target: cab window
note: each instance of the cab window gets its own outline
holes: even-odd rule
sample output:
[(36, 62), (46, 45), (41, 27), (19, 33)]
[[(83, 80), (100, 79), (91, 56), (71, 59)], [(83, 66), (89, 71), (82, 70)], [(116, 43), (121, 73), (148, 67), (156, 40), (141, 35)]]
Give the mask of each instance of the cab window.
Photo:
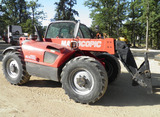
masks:
[(75, 38), (73, 37), (75, 24), (70, 22), (59, 22), (57, 23), (53, 23), (49, 26), (46, 36), (46, 38), (57, 38), (55, 37), (64, 38)]
[(90, 31), (85, 25), (81, 24), (80, 27), (81, 30), (84, 38), (91, 38), (91, 34)]

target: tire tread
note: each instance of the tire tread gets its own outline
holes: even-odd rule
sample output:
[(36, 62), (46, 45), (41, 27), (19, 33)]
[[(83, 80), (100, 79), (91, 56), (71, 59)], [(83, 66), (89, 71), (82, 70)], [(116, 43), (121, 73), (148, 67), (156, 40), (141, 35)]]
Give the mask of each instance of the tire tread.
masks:
[[(65, 77), (64, 78), (65, 70), (71, 63), (72, 65), (72, 62), (82, 61), (90, 63), (92, 66), (97, 68), (97, 70), (99, 73), (101, 77), (100, 76), (101, 81), (100, 79), (101, 83), (100, 81), (101, 85), (101, 91), (97, 93), (100, 93), (98, 94), (97, 95), (94, 99), (89, 101), (89, 102), (86, 103), (89, 104), (90, 104), (95, 102), (101, 98), (105, 93), (107, 89), (108, 83), (108, 79), (107, 74), (105, 70), (105, 69), (100, 62), (93, 58), (86, 56), (81, 56), (74, 58), (67, 63), (64, 67), (62, 71), (61, 76), (62, 87), (65, 91), (66, 95), (67, 93), (70, 99), (73, 99), (69, 92), (66, 90), (65, 90), (64, 86), (63, 81)], [(78, 102), (84, 104), (84, 102), (79, 100), (74, 99), (75, 102)]]
[[(16, 85), (21, 85), (29, 81), (30, 77), (31, 77), (26, 70), (24, 59), (22, 53), (17, 51), (10, 51), (8, 52), (4, 55), (4, 56), (2, 60), (3, 62), (5, 60), (7, 56), (14, 56), (18, 58), (21, 64), (20, 66), (22, 67), (22, 75), (18, 83), (10, 83)], [(5, 76), (6, 78), (7, 76), (5, 70), (4, 65), (3, 68), (3, 72)], [(10, 82), (8, 79), (7, 80)]]

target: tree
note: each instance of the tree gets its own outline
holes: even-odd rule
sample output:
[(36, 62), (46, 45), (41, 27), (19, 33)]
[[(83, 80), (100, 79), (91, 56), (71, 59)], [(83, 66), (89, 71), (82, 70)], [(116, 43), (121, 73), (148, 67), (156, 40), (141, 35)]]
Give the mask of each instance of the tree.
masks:
[(79, 15), (78, 12), (74, 9), (73, 8), (74, 5), (77, 4), (76, 0), (60, 0), (59, 2), (55, 2), (56, 7), (57, 5), (55, 12), (56, 10), (56, 13), (54, 19), (57, 20), (75, 20), (74, 15), (78, 15), (77, 16)]
[(29, 9), (27, 9), (25, 0), (16, 0), (18, 1), (12, 0), (2, 0), (2, 12), (3, 16), (2, 16), (1, 20), (3, 20), (3, 29), (5, 29), (7, 25), (19, 25), (23, 22), (26, 22), (27, 19), (30, 18), (28, 11), (27, 10)]
[(77, 11), (73, 9), (73, 7), (76, 3), (77, 4), (76, 0), (68, 0), (67, 3), (68, 6), (67, 11), (66, 18), (69, 20), (75, 20), (74, 15), (78, 15), (77, 16), (79, 15)]
[(126, 18), (126, 14), (127, 4), (126, 0), (116, 0), (116, 6), (115, 4), (116, 10), (116, 14), (115, 15), (117, 27), (116, 25), (117, 30), (116, 28), (117, 36), (119, 36), (122, 35), (120, 36), (124, 35), (121, 31), (120, 33), (121, 29), (122, 27), (123, 29), (123, 23), (122, 23)]
[(144, 16), (146, 16), (146, 21), (147, 19), (147, 15), (148, 17), (148, 21), (149, 35), (149, 39), (151, 46), (151, 47), (156, 48), (160, 48), (159, 35), (160, 37), (160, 1), (158, 0), (148, 0), (148, 4), (147, 4), (144, 2), (143, 2), (146, 8), (148, 8), (148, 12), (145, 12), (144, 10)]
[(139, 38), (139, 36), (141, 32), (142, 31), (138, 29), (141, 29), (140, 25), (141, 23), (142, 22), (138, 20), (139, 16), (140, 18), (142, 14), (142, 11), (141, 6), (139, 9), (139, 4), (141, 4), (141, 0), (132, 0), (130, 1), (129, 1), (128, 16), (128, 22), (126, 23), (130, 24), (129, 27), (130, 27), (129, 29), (131, 32), (130, 39), (133, 44), (134, 48), (136, 45), (136, 40), (138, 36)]
[(3, 26), (4, 24), (2, 18), (3, 14), (2, 10), (2, 6), (0, 2), (0, 37), (3, 33)]
[(42, 23), (38, 21), (40, 20), (38, 19), (44, 19), (45, 17), (45, 13), (42, 11), (36, 10), (41, 7), (43, 6), (40, 4), (38, 4), (38, 0), (33, 0), (29, 2), (28, 1), (27, 6), (30, 10), (30, 12), (29, 12), (32, 19), (33, 20), (29, 19), (28, 18), (27, 22), (22, 24), (21, 26), (24, 28), (25, 26), (26, 30), (27, 31), (28, 31), (30, 35), (32, 33), (33, 35), (35, 31), (34, 26), (35, 25), (39, 25)]
[(27, 11), (28, 7), (27, 9), (27, 4), (25, 0), (18, 0), (17, 2), (18, 6), (17, 4), (18, 8), (18, 12), (19, 10), (18, 14), (19, 18), (19, 23), (21, 23), (26, 22), (26, 21), (29, 17), (29, 13)]
[(66, 19), (66, 13), (65, 15), (66, 11), (65, 13), (66, 7), (66, 2), (65, 4), (66, 0), (60, 0), (60, 2), (55, 2), (55, 5), (57, 5), (56, 9), (55, 12), (56, 10), (55, 18), (53, 19), (58, 20), (62, 20)]
[(17, 14), (18, 14), (17, 3), (15, 0), (2, 0), (2, 8), (3, 16), (5, 20), (6, 23), (9, 24), (13, 24), (11, 23), (16, 24), (18, 23), (18, 19)]
[[(92, 0), (88, 1), (90, 0), (87, 1), (84, 3), (86, 7), (87, 5), (91, 10), (91, 12), (90, 17), (91, 17), (93, 21), (92, 24), (92, 26), (93, 30), (95, 26), (98, 25), (99, 25), (99, 30), (100, 32), (104, 32), (110, 35), (112, 35), (113, 31), (112, 33), (113, 25), (113, 19), (112, 17), (114, 16), (113, 13), (114, 15), (113, 11), (115, 10), (113, 6), (114, 6), (115, 2), (114, 4), (114, 0), (111, 0), (110, 2), (102, 0), (95, 0), (97, 1)], [(110, 16), (110, 20), (109, 18)], [(107, 12), (108, 11), (110, 12)]]
[[(145, 38), (148, 39), (149, 43), (147, 44), (146, 42), (146, 46), (148, 49), (147, 45), (149, 44), (149, 47), (156, 48), (160, 48), (160, 1), (158, 0), (107, 0), (86, 0), (85, 5), (91, 9), (91, 13), (90, 16), (93, 20), (92, 25), (92, 29), (96, 29), (94, 27), (97, 25), (99, 25), (100, 32), (104, 32), (108, 34), (112, 37), (122, 36), (125, 35), (133, 44), (133, 46), (136, 46), (136, 41), (138, 41), (139, 46), (141, 42), (145, 42)], [(147, 28), (148, 26), (148, 30), (147, 32)]]
[(30, 32), (28, 33), (34, 32), (34, 29), (33, 24), (41, 25), (39, 24), (41, 24), (39, 20), (44, 18), (44, 14), (43, 11), (38, 10), (36, 10), (42, 6), (39, 3), (38, 5), (38, 0), (34, 1), (26, 2), (26, 0), (2, 0), (2, 2), (0, 16), (1, 17), (0, 20), (2, 23), (0, 23), (0, 32), (2, 32), (6, 29), (7, 25), (21, 25), (23, 30), (23, 32)]
[(143, 32), (146, 38), (146, 49), (148, 49), (148, 44), (147, 44), (149, 40), (149, 46), (153, 48), (158, 48), (160, 47), (159, 40), (160, 24), (160, 13), (159, 15), (160, 9), (160, 1), (158, 0), (139, 0), (140, 3), (136, 6), (137, 8), (141, 9), (141, 14), (137, 19), (141, 24), (142, 27), (143, 25), (143, 30), (146, 30), (144, 31)]
[(31, 13), (32, 19), (32, 24), (34, 25), (37, 21), (36, 20), (40, 19), (44, 19), (45, 17), (45, 15), (43, 11), (38, 11), (37, 9), (43, 6), (40, 4), (38, 4), (38, 0), (33, 1), (35, 0), (33, 0), (29, 2), (27, 6), (29, 6), (27, 7), (31, 9), (30, 15)]
[(125, 1), (126, 0), (87, 0), (84, 4), (91, 9), (91, 12), (90, 17), (92, 18), (93, 22), (92, 28), (96, 26), (94, 25), (99, 25), (101, 33), (102, 32), (104, 32), (108, 34), (113, 37), (116, 37), (121, 35), (119, 31), (120, 31), (120, 27), (122, 27), (122, 23), (125, 19), (126, 10), (125, 10), (127, 6), (125, 5), (127, 5)]

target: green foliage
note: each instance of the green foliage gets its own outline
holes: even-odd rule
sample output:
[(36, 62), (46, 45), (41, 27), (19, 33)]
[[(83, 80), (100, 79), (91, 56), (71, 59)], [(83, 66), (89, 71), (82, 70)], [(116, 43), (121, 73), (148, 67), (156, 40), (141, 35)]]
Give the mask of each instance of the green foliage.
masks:
[(94, 27), (99, 24), (100, 32), (104, 32), (108, 34), (111, 37), (126, 36), (131, 42), (135, 47), (137, 41), (138, 45), (142, 43), (140, 42), (145, 42), (146, 32), (147, 18), (148, 16), (149, 26), (149, 46), (153, 48), (160, 48), (160, 1), (158, 0), (86, 0), (84, 4), (84, 5), (88, 7), (91, 11), (90, 17), (91, 17), (93, 21), (92, 24), (92, 29), (96, 29)]
[(23, 30), (23, 32), (30, 33), (30, 34), (34, 32), (34, 29), (33, 24), (41, 25), (40, 24), (39, 19), (43, 19), (44, 18), (44, 14), (43, 11), (36, 10), (41, 7), (42, 7), (39, 3), (38, 5), (38, 0), (34, 1), (27, 2), (26, 0), (3, 0), (1, 1), (0, 14), (0, 35), (2, 35), (4, 30), (7, 28), (7, 25), (21, 25)]
[(92, 28), (95, 29), (93, 28), (97, 25), (99, 25), (100, 29), (100, 32), (106, 33), (110, 36), (112, 37), (116, 37), (119, 36), (120, 30), (120, 28), (122, 25), (123, 20), (125, 20), (126, 16), (125, 17), (127, 4), (125, 1), (126, 0), (89, 0), (85, 2), (84, 5), (89, 7), (91, 9), (91, 13), (90, 16), (93, 20)]
[(77, 11), (74, 9), (73, 8), (74, 5), (77, 4), (76, 0), (60, 0), (59, 2), (55, 2), (56, 7), (57, 5), (55, 12), (56, 10), (56, 13), (54, 19), (55, 20), (75, 20), (74, 15), (78, 15), (77, 16), (79, 15)]
[(37, 3), (39, 1), (37, 0), (33, 1), (35, 0), (33, 0), (28, 3), (27, 4), (28, 8), (31, 9), (30, 12), (29, 12), (32, 18), (32, 22), (34, 25), (37, 21), (36, 20), (40, 19), (44, 19), (45, 17), (45, 13), (42, 11), (38, 11), (37, 9), (41, 7), (42, 7), (42, 5)]
[(28, 32), (26, 33), (32, 34), (32, 33), (34, 30), (34, 25), (32, 25), (32, 19), (26, 19), (28, 20), (24, 23), (21, 23), (21, 26), (23, 30), (23, 32)]
[[(160, 28), (160, 1), (158, 0), (137, 0), (133, 3), (135, 3), (135, 8), (133, 9), (137, 10), (136, 9), (140, 10), (136, 13), (135, 14), (137, 15), (135, 19), (135, 24), (136, 30), (135, 28), (136, 32), (135, 34), (137, 37), (137, 35), (141, 37), (146, 37), (145, 33), (146, 33), (147, 28), (146, 27), (147, 23), (146, 25), (147, 19), (149, 23), (148, 29), (149, 27), (149, 44), (150, 44), (149, 46), (153, 48), (159, 48), (160, 46), (159, 40)], [(139, 25), (136, 25), (137, 24)]]

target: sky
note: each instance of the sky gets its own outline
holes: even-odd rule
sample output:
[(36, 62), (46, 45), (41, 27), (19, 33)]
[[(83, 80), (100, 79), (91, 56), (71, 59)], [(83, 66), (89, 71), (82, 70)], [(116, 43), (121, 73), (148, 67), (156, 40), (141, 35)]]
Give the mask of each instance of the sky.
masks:
[[(46, 16), (46, 20), (43, 20), (42, 23), (43, 26), (48, 26), (49, 22), (50, 24), (50, 19), (54, 18), (56, 12), (55, 11), (56, 6), (54, 4), (55, 2), (59, 2), (59, 0), (39, 0), (38, 3), (40, 3), (43, 7), (41, 8), (39, 8), (45, 12), (47, 17)], [(89, 18), (90, 11), (89, 8), (84, 6), (83, 3), (84, 5), (84, 0), (77, 0), (77, 5), (74, 6), (74, 9), (78, 11), (79, 15), (79, 17), (77, 16), (74, 17), (78, 20), (80, 20), (80, 22), (88, 26), (89, 27), (90, 27), (92, 22), (91, 18)], [(31, 0), (27, 0), (29, 1)]]

